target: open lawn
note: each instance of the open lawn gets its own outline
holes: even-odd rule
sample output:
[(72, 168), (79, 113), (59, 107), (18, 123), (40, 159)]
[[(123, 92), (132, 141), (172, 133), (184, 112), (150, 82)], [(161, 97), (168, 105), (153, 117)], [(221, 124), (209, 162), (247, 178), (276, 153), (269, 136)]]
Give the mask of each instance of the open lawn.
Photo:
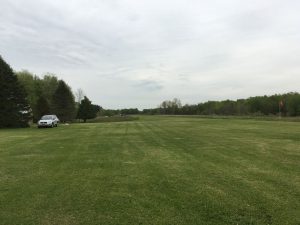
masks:
[(300, 224), (300, 122), (264, 121), (233, 119), (209, 119), (205, 118), (148, 116), (135, 121), (110, 123), (73, 124), (50, 129), (40, 129), (34, 128), (22, 129), (0, 130), (0, 224), (18, 225), (23, 224), (85, 224), (207, 224), (241, 224)]

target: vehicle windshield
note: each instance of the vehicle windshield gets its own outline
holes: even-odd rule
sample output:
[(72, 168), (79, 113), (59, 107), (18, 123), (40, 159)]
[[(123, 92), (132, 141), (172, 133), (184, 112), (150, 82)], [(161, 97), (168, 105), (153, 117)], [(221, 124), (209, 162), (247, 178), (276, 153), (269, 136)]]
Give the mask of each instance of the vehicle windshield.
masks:
[(53, 116), (47, 115), (44, 116), (40, 119), (45, 120), (51, 120), (53, 118), (51, 117)]

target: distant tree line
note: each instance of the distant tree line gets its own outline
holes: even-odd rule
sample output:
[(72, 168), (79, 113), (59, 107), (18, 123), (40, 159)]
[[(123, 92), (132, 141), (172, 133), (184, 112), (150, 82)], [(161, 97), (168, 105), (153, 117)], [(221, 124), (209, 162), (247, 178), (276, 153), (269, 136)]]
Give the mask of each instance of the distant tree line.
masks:
[(64, 81), (59, 79), (53, 74), (46, 74), (41, 78), (25, 70), (18, 72), (14, 72), (10, 66), (0, 57), (0, 127), (24, 127), (28, 126), (29, 121), (32, 120), (35, 122), (41, 118), (41, 116), (48, 114), (56, 114), (62, 122), (71, 121), (76, 118), (85, 121), (88, 119), (96, 117), (101, 108), (100, 106), (92, 104), (91, 102), (83, 93), (81, 89), (76, 92), (76, 101), (73, 93), (69, 85)]
[(300, 116), (300, 94), (296, 92), (292, 92), (284, 94), (277, 94), (269, 96), (262, 96), (252, 97), (245, 99), (217, 101), (208, 101), (203, 103), (193, 104), (187, 104), (183, 105), (179, 99), (175, 98), (172, 100), (163, 101), (157, 108), (144, 109), (141, 111), (136, 108), (122, 109), (101, 109), (99, 113), (100, 116), (134, 115), (138, 114), (157, 115), (202, 115), (245, 116), (266, 116), (277, 115), (294, 117), (295, 116)]
[(124, 109), (101, 109), (99, 113), (98, 112), (99, 116), (119, 116), (134, 115), (139, 114), (142, 112), (140, 111), (136, 108), (126, 108)]
[(208, 101), (203, 103), (195, 104), (186, 104), (182, 106), (180, 100), (176, 99), (169, 101), (165, 101), (160, 104), (159, 107), (151, 109), (145, 109), (140, 113), (155, 115), (153, 114), (172, 115), (242, 115), (258, 115), (256, 116), (265, 115), (272, 115), (293, 116), (300, 116), (300, 94), (296, 92), (291, 92), (291, 93), (271, 95), (272, 96), (262, 96), (252, 97), (245, 99), (239, 99), (235, 101), (231, 100), (217, 101)]

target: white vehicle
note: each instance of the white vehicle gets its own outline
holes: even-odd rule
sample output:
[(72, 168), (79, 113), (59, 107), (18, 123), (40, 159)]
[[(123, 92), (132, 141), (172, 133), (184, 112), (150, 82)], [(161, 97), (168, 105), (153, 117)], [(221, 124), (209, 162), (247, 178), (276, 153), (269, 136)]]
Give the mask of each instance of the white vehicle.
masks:
[(52, 127), (50, 128), (56, 127), (58, 126), (59, 120), (56, 115), (44, 115), (38, 122), (38, 128), (45, 127)]

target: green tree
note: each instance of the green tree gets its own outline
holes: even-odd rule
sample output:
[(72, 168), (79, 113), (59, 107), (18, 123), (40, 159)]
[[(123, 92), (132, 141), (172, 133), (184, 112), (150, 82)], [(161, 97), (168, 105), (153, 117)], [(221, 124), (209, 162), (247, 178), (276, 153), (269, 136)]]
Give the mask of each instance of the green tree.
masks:
[(17, 77), (14, 73), (10, 66), (3, 60), (0, 55), (0, 127), (28, 127), (28, 122), (30, 118), (30, 107), (27, 101), (26, 97), (26, 93), (23, 86), (19, 83)]
[(53, 113), (57, 115), (59, 119), (63, 122), (70, 121), (74, 119), (75, 115), (75, 102), (73, 94), (70, 87), (62, 80), (60, 80), (59, 79), (57, 88), (55, 91), (53, 95), (52, 102), (52, 109)]
[(37, 100), (36, 107), (36, 117), (39, 119), (44, 115), (50, 114), (50, 107), (48, 102), (46, 98), (42, 96)]
[(54, 75), (56, 74), (46, 73), (41, 80), (41, 85), (40, 85), (42, 90), (42, 94), (48, 101), (51, 106), (51, 104), (52, 98), (58, 86), (59, 80), (58, 82), (58, 78)]
[(160, 113), (163, 114), (180, 114), (180, 111), (182, 107), (181, 101), (179, 99), (175, 98), (172, 101), (168, 100), (162, 102), (159, 107), (160, 109)]
[(16, 72), (16, 74), (20, 83), (23, 85), (27, 94), (27, 98), (29, 103), (31, 106), (36, 104), (36, 102), (40, 93), (37, 93), (37, 86), (36, 84), (39, 79), (38, 77), (33, 75), (33, 74), (26, 70), (23, 70), (19, 72)]
[(36, 76), (29, 72), (25, 70), (21, 71), (16, 73), (16, 74), (20, 83), (23, 85), (27, 94), (27, 96), (28, 102), (32, 111), (33, 117), (33, 121), (35, 122), (39, 119), (37, 113), (36, 105), (39, 98), (43, 93), (42, 91), (43, 89), (41, 86), (42, 80), (37, 76)]
[(300, 94), (296, 93), (289, 93), (286, 98), (286, 105), (287, 111), (289, 116), (299, 116), (300, 114)]
[(77, 117), (78, 119), (82, 119), (84, 122), (85, 123), (87, 119), (91, 119), (96, 117), (97, 115), (97, 113), (100, 109), (100, 107), (96, 105), (93, 105), (89, 99), (85, 96), (84, 97), (83, 101), (82, 99), (78, 110)]
[(17, 73), (18, 79), (22, 84), (24, 86), (28, 96), (28, 101), (32, 110), (33, 116), (33, 121), (36, 122), (40, 117), (40, 113), (37, 108), (37, 102), (41, 95), (42, 96), (46, 99), (49, 104), (49, 105), (51, 109), (51, 105), (52, 97), (58, 85), (58, 81), (57, 77), (53, 74), (48, 73), (43, 76), (43, 78), (40, 78), (25, 70), (18, 72)]

